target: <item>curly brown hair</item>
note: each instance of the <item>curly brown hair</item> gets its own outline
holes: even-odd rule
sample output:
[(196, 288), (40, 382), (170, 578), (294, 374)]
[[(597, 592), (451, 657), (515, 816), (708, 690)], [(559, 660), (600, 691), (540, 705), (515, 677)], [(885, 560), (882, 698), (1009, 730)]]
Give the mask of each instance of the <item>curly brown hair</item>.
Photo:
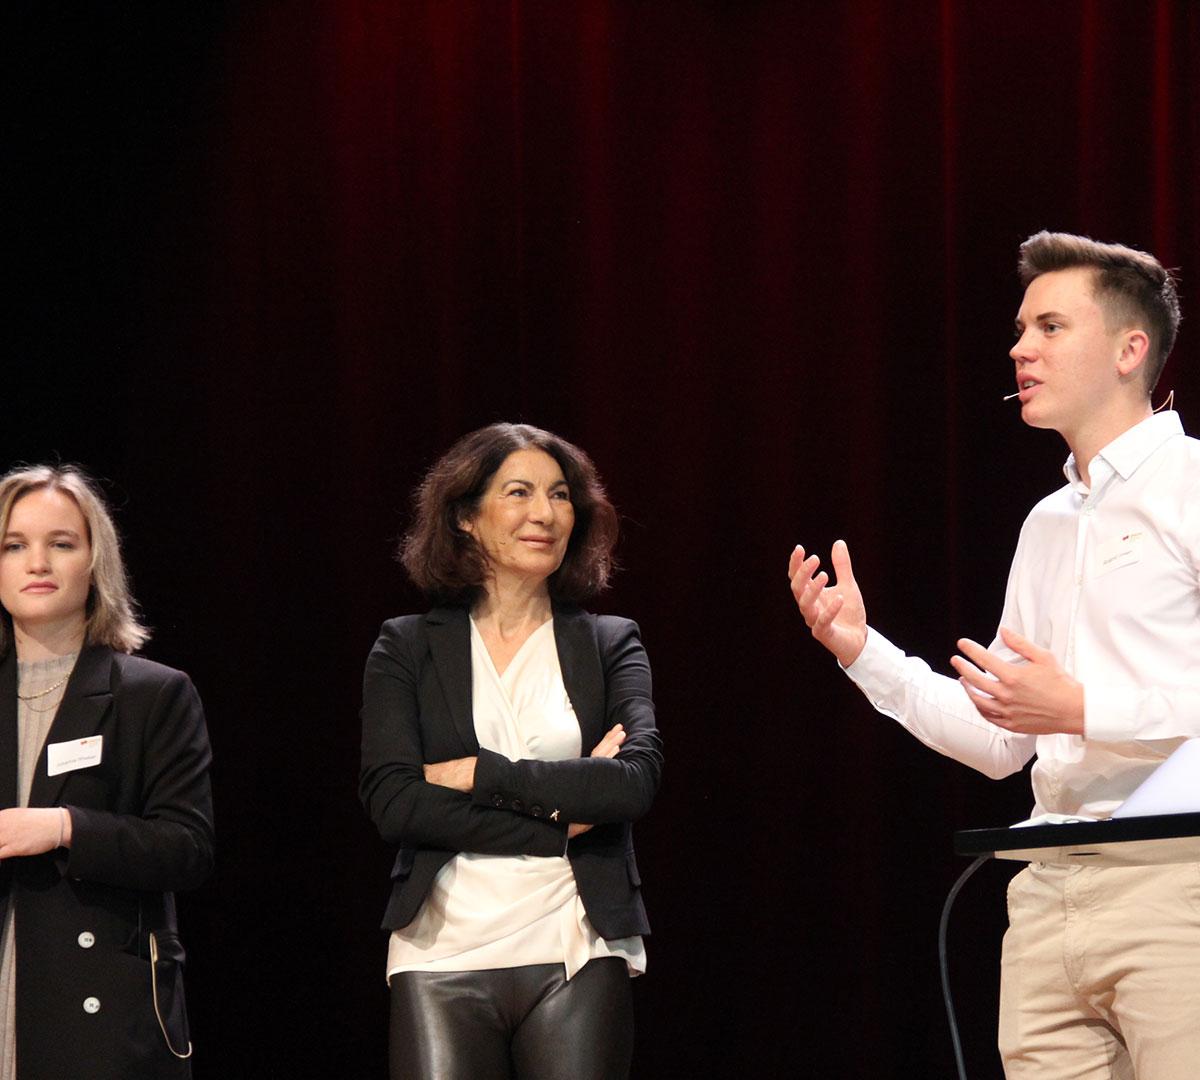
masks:
[(1150, 338), (1150, 349), (1145, 367), (1147, 393), (1152, 392), (1175, 342), (1181, 315), (1175, 275), (1150, 254), (1124, 245), (1097, 242), (1086, 236), (1042, 231), (1031, 236), (1021, 244), (1018, 271), (1021, 284), (1027, 287), (1032, 280), (1044, 273), (1080, 267), (1094, 270), (1093, 296), (1104, 311), (1110, 332), (1133, 324), (1145, 330)]
[(413, 494), (414, 524), (401, 541), (396, 555), (415, 585), (437, 602), (470, 603), (479, 595), (487, 575), (487, 559), (473, 536), (461, 527), (461, 521), (474, 519), (490, 480), (511, 453), (526, 449), (539, 449), (550, 455), (559, 465), (568, 485), (576, 519), (562, 563), (547, 583), (551, 598), (579, 603), (604, 590), (615, 567), (613, 553), (618, 533), (618, 514), (606, 495), (593, 462), (583, 450), (550, 432), (526, 424), (496, 423), (463, 436), (431, 467)]

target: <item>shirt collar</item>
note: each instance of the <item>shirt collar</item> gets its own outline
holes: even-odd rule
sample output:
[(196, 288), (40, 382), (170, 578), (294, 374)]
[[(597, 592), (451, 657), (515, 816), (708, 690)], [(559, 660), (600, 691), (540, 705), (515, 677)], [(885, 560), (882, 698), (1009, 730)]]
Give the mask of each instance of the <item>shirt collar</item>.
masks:
[[(1183, 427), (1177, 412), (1165, 410), (1154, 414), (1127, 430), (1099, 451), (1097, 456), (1125, 481), (1168, 439), (1183, 433)], [(1073, 452), (1068, 457), (1063, 467), (1064, 475), (1071, 485), (1078, 488), (1082, 482)], [(1096, 466), (1094, 461), (1089, 472), (1094, 472)]]

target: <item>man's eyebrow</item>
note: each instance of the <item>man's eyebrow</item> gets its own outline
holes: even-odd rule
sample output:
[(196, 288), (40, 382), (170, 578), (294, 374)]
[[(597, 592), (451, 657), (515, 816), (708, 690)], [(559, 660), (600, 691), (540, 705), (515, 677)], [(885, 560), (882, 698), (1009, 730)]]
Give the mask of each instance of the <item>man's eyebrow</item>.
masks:
[[(1065, 315), (1061, 313), (1053, 311), (1046, 311), (1035, 316), (1033, 321), (1036, 323), (1042, 323), (1048, 321), (1062, 321), (1066, 319)], [(1025, 325), (1021, 317), (1014, 318), (1014, 326), (1018, 331), (1023, 329)]]

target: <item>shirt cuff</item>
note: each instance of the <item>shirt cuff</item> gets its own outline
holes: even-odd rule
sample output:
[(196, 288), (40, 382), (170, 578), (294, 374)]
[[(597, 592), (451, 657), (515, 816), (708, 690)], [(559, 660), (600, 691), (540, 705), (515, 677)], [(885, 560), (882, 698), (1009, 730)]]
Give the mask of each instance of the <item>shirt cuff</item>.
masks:
[(872, 701), (878, 701), (887, 695), (896, 685), (898, 672), (902, 669), (906, 656), (904, 652), (872, 628), (868, 626), (866, 642), (863, 649), (853, 663), (841, 669)]
[(1100, 688), (1084, 686), (1084, 738), (1089, 741), (1106, 742), (1124, 742), (1139, 739), (1137, 722), (1140, 691), (1133, 688), (1104, 687)]

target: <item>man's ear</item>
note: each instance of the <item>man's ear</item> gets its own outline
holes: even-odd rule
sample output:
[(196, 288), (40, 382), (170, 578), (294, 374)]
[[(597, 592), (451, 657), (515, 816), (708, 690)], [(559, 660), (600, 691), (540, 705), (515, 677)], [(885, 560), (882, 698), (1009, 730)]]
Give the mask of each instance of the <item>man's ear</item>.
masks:
[(1117, 362), (1117, 371), (1122, 378), (1126, 378), (1141, 370), (1148, 356), (1150, 344), (1149, 338), (1145, 331), (1138, 329), (1126, 331), (1123, 336), (1124, 340)]

